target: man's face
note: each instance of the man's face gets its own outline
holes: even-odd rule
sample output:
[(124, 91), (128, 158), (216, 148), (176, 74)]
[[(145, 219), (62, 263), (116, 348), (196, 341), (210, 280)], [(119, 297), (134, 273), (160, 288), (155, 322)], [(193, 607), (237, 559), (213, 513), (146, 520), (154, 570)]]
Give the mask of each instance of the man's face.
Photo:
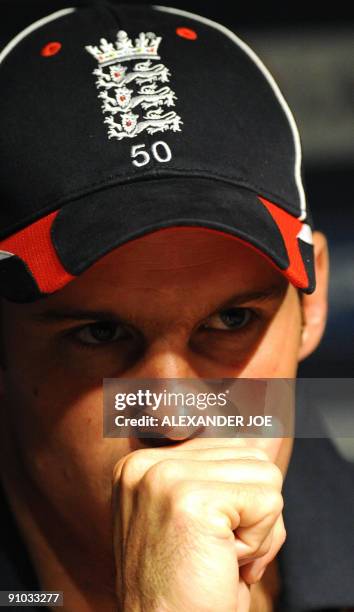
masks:
[[(8, 460), (3, 459), (4, 470), (12, 481), (26, 488), (26, 494), (40, 514), (42, 507), (63, 521), (64, 529), (82, 544), (89, 553), (111, 550), (111, 482), (113, 466), (122, 456), (143, 445), (143, 440), (102, 438), (102, 377), (145, 378), (295, 377), (297, 369), (301, 324), (301, 308), (297, 291), (264, 257), (234, 238), (211, 231), (178, 228), (151, 234), (114, 250), (78, 278), (56, 294), (32, 304), (2, 304), (3, 347), (6, 364), (3, 374), (2, 431), (6, 431), (6, 439), (2, 441)], [(289, 440), (284, 438), (283, 456), (279, 453), (278, 463), (285, 472), (290, 452)]]

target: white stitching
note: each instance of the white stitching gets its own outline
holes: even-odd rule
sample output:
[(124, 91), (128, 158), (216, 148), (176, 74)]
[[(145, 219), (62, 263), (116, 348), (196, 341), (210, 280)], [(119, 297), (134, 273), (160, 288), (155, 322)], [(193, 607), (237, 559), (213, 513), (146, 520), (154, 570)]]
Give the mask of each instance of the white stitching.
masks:
[(221, 24), (210, 19), (194, 13), (176, 8), (159, 5), (151, 5), (154, 9), (191, 18), (204, 24), (209, 25), (220, 31), (231, 39), (235, 43), (242, 48), (245, 52), (254, 62), (266, 78), (273, 90), (286, 115), (290, 125), (293, 136), (295, 149), (295, 161), (294, 172), (295, 182), (298, 189), (301, 213), (299, 217), (299, 221), (305, 219), (307, 215), (306, 206), (306, 199), (301, 178), (301, 146), (300, 139), (296, 123), (292, 113), (279, 88), (273, 77), (261, 60), (251, 48), (232, 31)]

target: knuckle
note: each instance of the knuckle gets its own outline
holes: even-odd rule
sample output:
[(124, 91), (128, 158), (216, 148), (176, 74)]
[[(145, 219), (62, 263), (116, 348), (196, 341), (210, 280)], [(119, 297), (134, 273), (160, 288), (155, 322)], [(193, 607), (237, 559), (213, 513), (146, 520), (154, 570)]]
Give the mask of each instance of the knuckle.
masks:
[(238, 459), (253, 460), (257, 459), (263, 461), (269, 461), (269, 458), (265, 451), (260, 448), (256, 447), (245, 447), (241, 449), (235, 447), (235, 458)]
[(246, 559), (245, 563), (250, 563), (254, 560), (258, 559), (267, 555), (269, 552), (271, 545), (269, 534), (263, 541), (259, 541), (258, 538), (251, 539), (247, 543), (248, 550)]
[(242, 458), (242, 462), (247, 466), (247, 465), (257, 470), (257, 474), (259, 477), (259, 481), (273, 486), (279, 489), (283, 488), (282, 487), (283, 481), (283, 477), (282, 473), (280, 469), (277, 465), (272, 462), (268, 460), (263, 460), (260, 462), (255, 462), (253, 457), (248, 457)]
[(274, 539), (274, 543), (271, 549), (273, 551), (271, 556), (273, 559), (279, 550), (280, 550), (284, 543), (286, 539), (287, 534), (285, 529), (282, 529), (280, 533)]
[(181, 467), (177, 461), (172, 459), (166, 459), (156, 463), (147, 470), (142, 479), (142, 485), (148, 492), (155, 491), (157, 487), (167, 490), (181, 474)]
[(267, 462), (264, 466), (268, 473), (270, 481), (276, 486), (276, 487), (281, 488), (283, 483), (283, 475), (279, 467), (275, 464), (271, 462)]
[(194, 486), (187, 482), (179, 482), (174, 487), (171, 496), (171, 503), (174, 515), (188, 517), (193, 517), (199, 515), (199, 510), (201, 498), (200, 493)]
[(128, 486), (139, 478), (147, 469), (151, 463), (151, 457), (146, 453), (146, 449), (139, 449), (134, 451), (127, 456), (120, 466), (117, 464), (115, 472), (115, 477), (118, 478), (123, 486)]
[(271, 498), (271, 505), (274, 516), (279, 516), (283, 509), (284, 505), (284, 500), (282, 495), (280, 491), (272, 489)]
[(261, 486), (261, 494), (263, 498), (262, 502), (263, 510), (267, 515), (271, 515), (275, 518), (279, 516), (282, 511), (284, 506), (284, 502), (283, 497), (280, 491), (276, 489), (272, 486), (266, 485)]
[(263, 461), (269, 461), (269, 458), (266, 452), (260, 448), (256, 447), (252, 448), (247, 448), (247, 453), (249, 453), (256, 458), (259, 459)]
[(182, 468), (180, 463), (174, 459), (165, 459), (155, 464), (150, 470), (151, 474), (158, 479), (160, 483), (164, 486), (168, 486), (176, 480), (181, 474)]

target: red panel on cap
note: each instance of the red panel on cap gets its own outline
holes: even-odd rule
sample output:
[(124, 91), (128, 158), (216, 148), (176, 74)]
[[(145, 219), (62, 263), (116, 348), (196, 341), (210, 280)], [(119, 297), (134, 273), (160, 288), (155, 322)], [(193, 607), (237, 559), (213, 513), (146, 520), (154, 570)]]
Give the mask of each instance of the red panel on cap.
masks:
[(46, 293), (52, 292), (62, 287), (67, 283), (75, 278), (64, 269), (56, 253), (50, 237), (50, 232), (51, 226), (59, 211), (55, 211), (42, 218), (0, 242), (0, 249), (11, 252), (19, 257), (26, 263), (32, 274), (41, 292)]
[(282, 235), (288, 254), (290, 264), (286, 270), (286, 274), (291, 282), (300, 287), (304, 288), (308, 286), (308, 278), (300, 250), (297, 237), (303, 225), (299, 219), (291, 215), (283, 209), (263, 197), (258, 196), (269, 212), (277, 225)]
[[(0, 242), (0, 250), (8, 251), (16, 255), (26, 263), (42, 293), (51, 293), (60, 289), (77, 277), (65, 270), (59, 259), (51, 240), (50, 229), (59, 211), (57, 210), (42, 218)], [(265, 198), (258, 196), (271, 215), (280, 231), (287, 249), (290, 264), (286, 270), (281, 270), (267, 254), (246, 240), (223, 231), (201, 226), (191, 226), (194, 230), (198, 229), (228, 236), (244, 244), (261, 255), (276, 269), (283, 274), (296, 286), (303, 288), (308, 287), (308, 278), (300, 250), (297, 237), (302, 227), (301, 221)], [(187, 226), (174, 226), (166, 228), (162, 228), (154, 231), (181, 231), (186, 230)], [(143, 236), (128, 241), (140, 240)]]

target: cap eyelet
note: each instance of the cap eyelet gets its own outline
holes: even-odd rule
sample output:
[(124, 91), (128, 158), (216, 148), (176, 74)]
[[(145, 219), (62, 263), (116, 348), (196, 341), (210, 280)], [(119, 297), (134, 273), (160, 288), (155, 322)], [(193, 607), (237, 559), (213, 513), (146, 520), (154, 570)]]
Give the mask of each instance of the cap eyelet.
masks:
[(56, 42), (51, 42), (45, 45), (41, 50), (41, 55), (44, 57), (49, 57), (55, 55), (61, 50), (62, 46), (63, 45), (59, 42), (54, 41)]
[(190, 40), (194, 40), (198, 38), (197, 33), (193, 30), (189, 28), (185, 27), (178, 27), (177, 29), (176, 27), (176, 32), (180, 37), (185, 38)]

